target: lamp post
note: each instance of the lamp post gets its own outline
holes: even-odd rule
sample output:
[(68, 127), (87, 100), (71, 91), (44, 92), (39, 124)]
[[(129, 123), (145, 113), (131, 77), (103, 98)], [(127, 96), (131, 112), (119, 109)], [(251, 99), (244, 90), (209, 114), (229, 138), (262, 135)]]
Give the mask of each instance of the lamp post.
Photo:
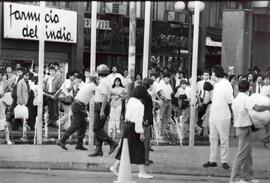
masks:
[(35, 133), (34, 144), (41, 145), (42, 143), (42, 125), (43, 117), (42, 119), (43, 113), (43, 83), (44, 73), (43, 75), (44, 69), (44, 65), (45, 45), (45, 21), (43, 21), (45, 16), (45, 5), (46, 7), (45, 1), (40, 1), (40, 16), (41, 18), (39, 30), (40, 31), (39, 40), (39, 52), (38, 61), (39, 65), (38, 84), (38, 106), (36, 122)]
[[(191, 100), (190, 104), (191, 108), (190, 109), (190, 127), (189, 132), (190, 130), (189, 137), (189, 146), (194, 146), (194, 133), (196, 117), (195, 112), (196, 108), (195, 107), (196, 97), (196, 93), (197, 73), (197, 69), (198, 59), (197, 61), (198, 55), (198, 47), (199, 27), (200, 10), (201, 11), (203, 10), (205, 6), (203, 2), (199, 1), (191, 1), (193, 2), (188, 2), (188, 9), (192, 11), (194, 11), (194, 21), (193, 38), (193, 42), (192, 61), (192, 72), (191, 91)], [(185, 2), (179, 1), (175, 3), (175, 9), (176, 11), (180, 11), (184, 10), (185, 6)]]

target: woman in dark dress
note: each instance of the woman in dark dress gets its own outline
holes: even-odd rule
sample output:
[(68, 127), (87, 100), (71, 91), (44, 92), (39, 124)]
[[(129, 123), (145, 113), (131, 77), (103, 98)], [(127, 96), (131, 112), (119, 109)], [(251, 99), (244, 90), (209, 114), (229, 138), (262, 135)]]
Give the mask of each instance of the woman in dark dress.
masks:
[(145, 154), (144, 141), (143, 143), (144, 137), (143, 125), (144, 109), (144, 101), (147, 95), (147, 90), (143, 87), (136, 87), (132, 92), (127, 104), (126, 109), (124, 128), (123, 134), (121, 140), (121, 144), (118, 152), (116, 156), (116, 161), (112, 167), (110, 167), (110, 171), (117, 175), (117, 169), (120, 163), (120, 161), (122, 149), (124, 139), (125, 137), (128, 141), (129, 151), (130, 160), (131, 164), (137, 164), (139, 167), (139, 172), (138, 177), (141, 178), (153, 178), (153, 176), (146, 173), (145, 170), (144, 163), (145, 165)]

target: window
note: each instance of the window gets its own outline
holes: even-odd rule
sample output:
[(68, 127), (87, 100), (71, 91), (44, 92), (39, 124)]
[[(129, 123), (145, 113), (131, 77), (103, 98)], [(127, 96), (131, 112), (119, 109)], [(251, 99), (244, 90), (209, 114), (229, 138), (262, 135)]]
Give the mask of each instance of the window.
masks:
[(245, 21), (244, 19), (245, 23), (245, 26), (244, 24), (245, 28), (244, 31), (245, 29), (245, 33), (249, 33), (250, 32), (251, 24), (251, 18), (252, 14), (248, 12), (245, 12)]
[(46, 6), (48, 6), (55, 7), (55, 6), (59, 7), (60, 3), (59, 1), (48, 1), (50, 2), (46, 2)]
[(87, 12), (91, 12), (91, 1), (87, 1), (86, 3), (85, 10)]
[(65, 8), (70, 8), (71, 6), (71, 2), (66, 1), (64, 2), (65, 4), (64, 3)]

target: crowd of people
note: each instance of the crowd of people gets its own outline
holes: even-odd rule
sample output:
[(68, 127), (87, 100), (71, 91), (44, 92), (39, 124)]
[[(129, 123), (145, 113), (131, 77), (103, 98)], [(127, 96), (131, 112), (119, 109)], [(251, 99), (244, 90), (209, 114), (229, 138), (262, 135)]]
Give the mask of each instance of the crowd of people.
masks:
[[(57, 62), (46, 65), (44, 76), (44, 108), (48, 115), (47, 124), (53, 128), (60, 126), (65, 133), (56, 144), (66, 150), (65, 144), (68, 137), (77, 131), (78, 140), (75, 148), (79, 150), (87, 150), (83, 145), (86, 129), (89, 124), (87, 118), (89, 114), (86, 110), (91, 99), (94, 99), (94, 122), (93, 126), (95, 151), (88, 156), (103, 156), (102, 143), (107, 142), (110, 146), (109, 154), (113, 153), (119, 143), (115, 136), (121, 135), (133, 142), (129, 145), (131, 152), (131, 162), (139, 165), (149, 165), (154, 162), (149, 159), (150, 143), (151, 138), (162, 140), (168, 140), (172, 130), (172, 123), (177, 126), (180, 144), (184, 138), (188, 138), (189, 131), (191, 98), (191, 78), (186, 78), (181, 68), (173, 72), (167, 68), (162, 69), (153, 67), (148, 70), (148, 75), (145, 79), (138, 73), (133, 82), (126, 69), (123, 74), (119, 73), (115, 65), (110, 69), (105, 65), (97, 66), (97, 72), (90, 73), (90, 69), (86, 69), (82, 72), (75, 70), (68, 72), (64, 78)], [(210, 70), (198, 71), (198, 77), (196, 85), (196, 123), (195, 131), (197, 136), (209, 136), (210, 146), (210, 157), (208, 162), (202, 166), (207, 167), (217, 167), (217, 152), (219, 141), (221, 145), (221, 160), (223, 169), (228, 169), (229, 135), (239, 135), (239, 124), (241, 120), (238, 112), (234, 113), (239, 107), (231, 107), (232, 103), (243, 93), (250, 97), (255, 92), (270, 98), (270, 76), (268, 72), (262, 74), (256, 66), (244, 75), (234, 75), (233, 71), (225, 73), (221, 66), (215, 66)], [(14, 119), (14, 108), (19, 105), (26, 106), (29, 112), (29, 116), (27, 120), (27, 125), (30, 130), (35, 130), (37, 111), (38, 85), (38, 66), (33, 64), (30, 69), (19, 64), (14, 67), (9, 65), (0, 70), (0, 130), (7, 131), (9, 123), (13, 130), (18, 130), (22, 123), (21, 119)], [(140, 178), (151, 178), (152, 176), (145, 173), (144, 168), (140, 166)], [(111, 168), (112, 172), (117, 173), (118, 160)], [(120, 141), (120, 148), (115, 159), (120, 158), (123, 141)], [(7, 102), (8, 92), (12, 98), (12, 104)], [(255, 104), (250, 105), (248, 109), (254, 109)], [(8, 132), (6, 140), (10, 143)], [(266, 135), (270, 128), (266, 126)], [(59, 110), (64, 114), (59, 117)], [(232, 123), (236, 129), (230, 128)], [(233, 175), (232, 181), (234, 181), (236, 175)], [(142, 138), (145, 144), (140, 143)], [(248, 133), (248, 129), (242, 133)]]

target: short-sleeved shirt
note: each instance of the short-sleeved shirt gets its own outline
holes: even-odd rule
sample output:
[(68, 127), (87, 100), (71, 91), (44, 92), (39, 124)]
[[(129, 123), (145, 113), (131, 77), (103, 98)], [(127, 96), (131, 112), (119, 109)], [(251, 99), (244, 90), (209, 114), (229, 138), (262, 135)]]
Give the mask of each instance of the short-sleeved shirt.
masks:
[(229, 106), (229, 104), (232, 104), (233, 98), (233, 91), (232, 86), (229, 81), (225, 79), (221, 79), (219, 82), (215, 83), (213, 93), (212, 104), (210, 110), (210, 115), (209, 119), (212, 120), (222, 120), (229, 119), (231, 118), (231, 114)]
[(51, 75), (48, 79), (48, 84), (47, 82), (48, 86), (48, 92), (52, 93), (53, 91), (53, 80), (55, 76), (51, 77)]
[(94, 100), (94, 102), (102, 102), (103, 100), (103, 95), (109, 95), (109, 93), (110, 89), (109, 91), (108, 81), (106, 77), (105, 78), (101, 78), (99, 82), (99, 84), (96, 88)]
[(83, 84), (75, 97), (75, 99), (85, 104), (86, 106), (89, 103), (91, 98), (94, 94), (94, 93), (96, 86), (94, 83), (87, 83)]
[(65, 95), (73, 95), (72, 89), (69, 93), (67, 89), (72, 87), (72, 83), (70, 79), (66, 79), (62, 85), (61, 87), (62, 91)]
[(234, 100), (233, 99), (232, 107), (234, 118), (234, 127), (244, 127), (251, 126), (252, 124), (251, 117), (250, 119), (249, 111), (252, 110), (255, 105), (255, 101), (250, 100), (250, 97), (246, 94), (241, 92), (240, 91)]
[(119, 96), (122, 94), (128, 93), (127, 92), (127, 90), (123, 87), (114, 87), (116, 88), (112, 88), (111, 93), (111, 99), (112, 99), (110, 104), (111, 104), (112, 107), (116, 107), (122, 104), (122, 100), (123, 98)]
[(164, 99), (171, 100), (171, 95), (173, 92), (171, 85), (168, 83), (167, 85), (162, 79), (162, 82), (161, 80), (159, 84), (158, 84), (156, 92), (161, 92), (163, 96), (164, 97), (166, 98)]

